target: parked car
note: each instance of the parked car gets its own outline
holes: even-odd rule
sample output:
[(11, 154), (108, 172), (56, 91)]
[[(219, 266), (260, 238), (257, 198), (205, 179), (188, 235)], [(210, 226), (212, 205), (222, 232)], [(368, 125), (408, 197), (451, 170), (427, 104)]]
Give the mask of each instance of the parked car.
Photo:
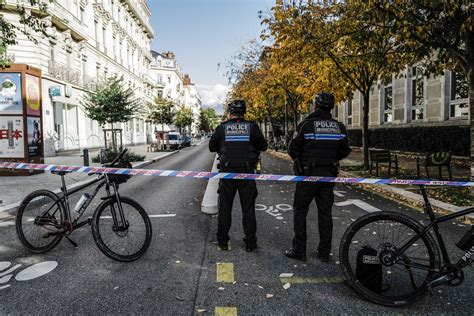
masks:
[(183, 147), (190, 147), (191, 145), (192, 139), (189, 135), (185, 135), (183, 138)]
[(183, 139), (182, 135), (178, 132), (169, 132), (168, 135), (168, 139), (170, 147), (170, 148), (174, 149), (178, 149), (182, 147), (183, 145)]

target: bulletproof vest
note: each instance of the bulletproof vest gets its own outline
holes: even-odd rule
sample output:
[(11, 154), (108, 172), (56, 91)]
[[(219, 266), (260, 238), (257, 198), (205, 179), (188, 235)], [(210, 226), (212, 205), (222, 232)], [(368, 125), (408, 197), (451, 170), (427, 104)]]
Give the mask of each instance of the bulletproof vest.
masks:
[(221, 146), (221, 161), (222, 167), (229, 169), (242, 169), (240, 168), (249, 169), (255, 162), (252, 153), (252, 147), (250, 143), (251, 123), (244, 121), (238, 122), (230, 121), (223, 124), (224, 134), (224, 140)]
[(307, 165), (315, 167), (334, 164), (337, 160), (337, 153), (339, 146), (339, 140), (347, 136), (343, 134), (342, 135), (340, 126), (338, 122), (334, 120), (325, 118), (318, 118), (307, 121), (303, 129), (305, 141), (303, 149), (302, 162)]

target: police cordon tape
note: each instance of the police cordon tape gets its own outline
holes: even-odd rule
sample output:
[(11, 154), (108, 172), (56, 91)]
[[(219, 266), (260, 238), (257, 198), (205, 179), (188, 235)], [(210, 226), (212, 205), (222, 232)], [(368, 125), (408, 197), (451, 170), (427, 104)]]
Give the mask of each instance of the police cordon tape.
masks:
[(358, 184), (391, 185), (397, 184), (412, 185), (437, 186), (470, 187), (474, 186), (474, 182), (443, 181), (429, 180), (395, 179), (354, 178), (334, 177), (306, 176), (263, 174), (233, 173), (208, 172), (192, 171), (165, 170), (147, 169), (137, 169), (115, 168), (56, 165), (24, 163), (0, 162), (0, 169), (34, 170), (47, 171), (61, 171), (78, 173), (95, 174), (104, 174), (150, 176), (166, 177), (189, 178), (214, 179), (235, 179), (265, 181), (300, 182), (314, 182), (335, 183)]

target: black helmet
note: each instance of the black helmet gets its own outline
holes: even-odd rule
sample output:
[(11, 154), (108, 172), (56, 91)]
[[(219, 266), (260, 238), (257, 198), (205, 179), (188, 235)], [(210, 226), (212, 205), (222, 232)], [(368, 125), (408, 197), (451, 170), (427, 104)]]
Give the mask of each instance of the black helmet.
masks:
[(333, 95), (329, 93), (324, 92), (320, 92), (322, 93), (317, 94), (312, 101), (313, 105), (319, 108), (331, 109), (333, 108), (335, 103), (335, 99)]
[(228, 110), (230, 114), (237, 115), (244, 115), (246, 111), (246, 105), (245, 101), (240, 99), (235, 99), (237, 100), (232, 100), (228, 105)]

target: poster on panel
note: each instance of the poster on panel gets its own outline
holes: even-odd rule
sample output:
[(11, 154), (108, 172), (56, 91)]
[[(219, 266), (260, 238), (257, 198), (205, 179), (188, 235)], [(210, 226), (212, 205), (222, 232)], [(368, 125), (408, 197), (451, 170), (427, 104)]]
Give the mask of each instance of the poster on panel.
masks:
[(0, 114), (23, 114), (22, 92), (21, 77), (21, 73), (0, 73)]
[(39, 156), (41, 155), (42, 141), (41, 123), (40, 118), (34, 117), (29, 117), (27, 118), (28, 140), (28, 147), (29, 155), (30, 157)]
[(24, 158), (24, 141), (23, 122), (23, 118), (20, 116), (0, 116), (0, 158)]
[(25, 80), (26, 84), (26, 100), (27, 116), (41, 116), (40, 101), (40, 91), (39, 78), (35, 76), (29, 75), (31, 74), (26, 74)]

